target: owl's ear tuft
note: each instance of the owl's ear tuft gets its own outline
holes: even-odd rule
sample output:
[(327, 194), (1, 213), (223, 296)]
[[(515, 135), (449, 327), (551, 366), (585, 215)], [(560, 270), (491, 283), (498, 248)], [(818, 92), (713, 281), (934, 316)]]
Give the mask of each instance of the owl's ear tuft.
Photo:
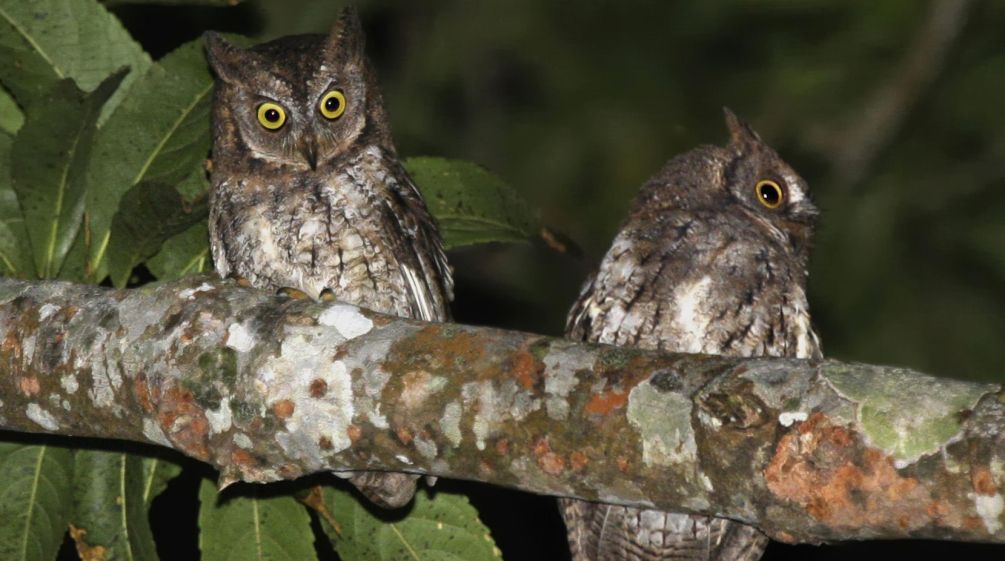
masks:
[(362, 61), (364, 56), (365, 37), (359, 17), (355, 8), (350, 6), (343, 9), (339, 18), (329, 33), (326, 45), (326, 53), (331, 60), (343, 63), (352, 63)]
[(747, 123), (728, 108), (723, 108), (726, 123), (730, 133), (730, 141), (729, 146), (737, 149), (742, 152), (747, 152), (751, 146), (763, 144), (763, 142), (758, 134)]
[(203, 35), (206, 47), (207, 59), (213, 71), (219, 79), (228, 83), (237, 81), (242, 74), (240, 69), (247, 63), (247, 52), (227, 40), (220, 34), (212, 31), (207, 31)]

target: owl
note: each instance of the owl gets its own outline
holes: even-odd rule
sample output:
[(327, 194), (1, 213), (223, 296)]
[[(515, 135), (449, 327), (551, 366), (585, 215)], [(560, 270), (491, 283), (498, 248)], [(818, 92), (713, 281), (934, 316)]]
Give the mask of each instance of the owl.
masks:
[[(820, 343), (811, 325), (805, 289), (808, 251), (817, 211), (809, 198), (806, 183), (744, 121), (724, 110), (731, 139), (726, 147), (702, 146), (675, 157), (641, 188), (621, 229), (594, 276), (585, 285), (568, 318), (567, 334), (571, 339), (676, 352), (715, 354), (743, 357), (764, 356), (820, 358)], [(759, 558), (769, 539), (752, 526), (725, 519), (562, 499), (560, 503), (574, 561), (636, 561), (679, 560), (751, 561)]]
[[(240, 277), (263, 289), (294, 288), (316, 299), (321, 295), (384, 313), (430, 321), (447, 321), (453, 283), (436, 223), (397, 155), (375, 73), (364, 53), (364, 39), (358, 16), (350, 8), (343, 13), (328, 35), (288, 36), (244, 50), (215, 34), (206, 34), (208, 59), (217, 79), (212, 109), (213, 135), (209, 233), (214, 264), (218, 275)], [(376, 503), (391, 507), (406, 504), (414, 492), (414, 476), (363, 472), (352, 478), (355, 485)]]

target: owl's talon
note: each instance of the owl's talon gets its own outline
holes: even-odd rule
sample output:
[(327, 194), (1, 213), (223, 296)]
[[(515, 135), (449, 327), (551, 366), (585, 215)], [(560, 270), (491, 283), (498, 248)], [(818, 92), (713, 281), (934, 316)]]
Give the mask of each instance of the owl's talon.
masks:
[(284, 296), (296, 300), (303, 300), (310, 299), (309, 295), (303, 291), (296, 288), (290, 287), (282, 287), (278, 289), (276, 294), (279, 296)]
[(332, 302), (336, 301), (336, 297), (334, 293), (331, 289), (326, 287), (320, 292), (319, 297), (320, 302)]

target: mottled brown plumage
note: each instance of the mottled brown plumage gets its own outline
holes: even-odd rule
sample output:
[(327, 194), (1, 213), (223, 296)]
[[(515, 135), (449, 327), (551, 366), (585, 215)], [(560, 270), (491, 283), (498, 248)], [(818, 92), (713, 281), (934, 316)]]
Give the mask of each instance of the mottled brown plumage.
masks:
[[(217, 78), (213, 109), (213, 153), (210, 238), (215, 267), (219, 275), (243, 277), (261, 289), (296, 288), (315, 298), (327, 288), (336, 299), (386, 313), (435, 321), (447, 320), (452, 281), (437, 228), (421, 196), (397, 157), (376, 76), (365, 56), (363, 34), (355, 11), (346, 10), (329, 35), (288, 36), (248, 49), (238, 48), (215, 34), (207, 34), (208, 57)], [(414, 477), (398, 474), (363, 473), (353, 480), (365, 494), (387, 507), (407, 503), (414, 491)]]
[[(585, 285), (569, 316), (567, 334), (572, 339), (671, 351), (741, 356), (820, 357), (819, 341), (812, 329), (805, 292), (809, 243), (817, 211), (809, 199), (805, 182), (741, 120), (727, 110), (726, 119), (732, 138), (726, 147), (702, 146), (674, 158), (641, 188), (626, 220), (595, 275)], [(574, 561), (636, 561), (681, 560), (752, 561), (758, 559), (769, 540), (755, 528), (731, 520), (563, 499), (561, 503)]]

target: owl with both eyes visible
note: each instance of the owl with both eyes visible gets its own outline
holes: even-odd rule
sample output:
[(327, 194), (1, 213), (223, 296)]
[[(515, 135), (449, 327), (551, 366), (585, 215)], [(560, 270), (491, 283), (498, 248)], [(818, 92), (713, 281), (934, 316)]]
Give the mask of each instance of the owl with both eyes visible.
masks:
[[(567, 336), (576, 340), (678, 352), (716, 354), (743, 357), (763, 356), (821, 358), (820, 343), (811, 326), (805, 289), (810, 238), (818, 211), (810, 200), (806, 183), (745, 123), (727, 110), (726, 120), (732, 138), (726, 147), (703, 146), (675, 157), (640, 189), (626, 220), (595, 275), (587, 283), (568, 317)], [(560, 501), (574, 561), (753, 561), (760, 557), (769, 539), (755, 528), (727, 519), (564, 499)]]
[[(452, 281), (437, 226), (397, 154), (374, 71), (364, 53), (364, 37), (356, 13), (347, 9), (328, 35), (287, 36), (245, 50), (212, 33), (206, 35), (208, 57), (217, 80), (213, 106), (212, 185), (209, 230), (214, 265), (219, 275), (246, 278), (253, 286), (266, 289), (294, 288), (316, 299), (321, 295), (388, 314), (431, 321), (448, 320)], [(352, 480), (372, 500), (386, 506), (400, 506), (412, 498), (414, 476), (363, 472)]]

